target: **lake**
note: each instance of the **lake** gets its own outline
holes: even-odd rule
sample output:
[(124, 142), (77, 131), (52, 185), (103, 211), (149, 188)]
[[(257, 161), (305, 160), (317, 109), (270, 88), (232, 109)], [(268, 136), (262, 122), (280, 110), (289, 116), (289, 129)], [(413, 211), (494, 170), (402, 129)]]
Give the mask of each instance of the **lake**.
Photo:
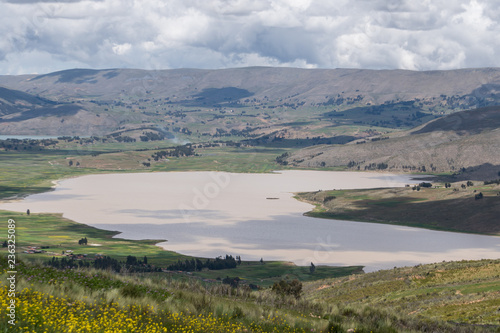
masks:
[(176, 172), (91, 175), (59, 181), (54, 191), (30, 196), (24, 200), (0, 204), (0, 209), (24, 212), (29, 209), (33, 212), (61, 212), (69, 219), (104, 229), (123, 232), (118, 237), (133, 239), (167, 239), (159, 246), (184, 254), (207, 257), (229, 254), (241, 256), (243, 260), (283, 260), (292, 261), (299, 265), (308, 265), (313, 262), (317, 265), (363, 265), (369, 271), (399, 266), (452, 260), (494, 258), (500, 257), (500, 237), (447, 232), (380, 224), (308, 218), (302, 214), (312, 209), (312, 205), (293, 199), (293, 192), (355, 188), (395, 187), (419, 182), (406, 175), (360, 172), (307, 171), (283, 171), (278, 173), (260, 174), (244, 174), (213, 172)]
[(50, 136), (44, 136), (24, 135), (0, 135), (0, 140), (14, 139), (21, 140), (27, 139), (36, 140), (51, 139), (55, 139), (58, 137)]

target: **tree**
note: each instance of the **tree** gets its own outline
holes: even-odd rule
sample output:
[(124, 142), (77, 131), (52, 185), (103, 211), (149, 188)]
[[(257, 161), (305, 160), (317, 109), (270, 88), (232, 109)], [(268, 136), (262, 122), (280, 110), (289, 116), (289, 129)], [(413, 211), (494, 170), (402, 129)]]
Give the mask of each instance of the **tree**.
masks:
[(6, 240), (2, 243), (2, 246), (3, 248), (8, 247), (8, 244)]
[(73, 165), (73, 161), (71, 159), (68, 163), (70, 167)]
[(147, 266), (148, 262), (147, 256), (144, 256), (143, 260), (144, 264), (146, 264)]
[(260, 261), (261, 264), (264, 264), (263, 258), (261, 258)]
[(316, 268), (314, 264), (313, 263), (312, 261), (309, 269), (310, 270), (310, 274), (313, 274), (314, 273)]
[(30, 210), (28, 208), (26, 213), (28, 214), (26, 215), (30, 215)]
[(137, 265), (137, 258), (134, 256), (128, 255), (126, 261), (126, 265), (132, 266)]

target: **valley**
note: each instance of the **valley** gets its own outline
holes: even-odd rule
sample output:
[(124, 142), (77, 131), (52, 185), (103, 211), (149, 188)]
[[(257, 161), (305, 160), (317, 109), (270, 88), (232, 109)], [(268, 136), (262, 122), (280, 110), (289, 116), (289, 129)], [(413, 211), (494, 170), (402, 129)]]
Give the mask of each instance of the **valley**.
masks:
[[(273, 258), (270, 249), (250, 242), (240, 247), (221, 237), (212, 242), (217, 251), (188, 253), (181, 247), (169, 250), (170, 234), (158, 230), (143, 237), (131, 237), (137, 230), (121, 235), (104, 213), (83, 225), (60, 215), (61, 211), (30, 210), (0, 210), (0, 218), (18, 221), (19, 301), (26, 314), (19, 320), (30, 329), (56, 330), (56, 316), (48, 309), (81, 309), (73, 314), (73, 325), (96, 324), (82, 313), (99, 315), (108, 310), (138, 327), (180, 329), (209, 327), (212, 331), (355, 332), (498, 332), (498, 257), (493, 250), (498, 238), (500, 152), (500, 69), (492, 68), (416, 72), (399, 70), (315, 69), (251, 67), (219, 70), (184, 69), (151, 71), (131, 69), (74, 69), (40, 75), (0, 76), (0, 135), (14, 138), (0, 140), (0, 200), (8, 204), (36, 194), (60, 195), (53, 182), (75, 181), (84, 177), (129, 177), (105, 187), (116, 190), (109, 197), (125, 195), (124, 186), (137, 177), (147, 177), (165, 172), (178, 176), (189, 172), (190, 178), (205, 172), (230, 173), (232, 178), (256, 176), (263, 179), (273, 172), (341, 172), (386, 180), (377, 186), (340, 186), (320, 178), (313, 188), (282, 188), (288, 197), (295, 191), (298, 206), (312, 207), (278, 219), (273, 215), (255, 224), (265, 231), (271, 222), (280, 227), (269, 232), (290, 238), (286, 248), (291, 251), (306, 242), (314, 253), (292, 263), (286, 257)], [(349, 244), (364, 245), (376, 238), (378, 227), (398, 229), (399, 235), (378, 244), (428, 246), (415, 235), (422, 233), (443, 246), (442, 253), (457, 251), (457, 256), (446, 260), (429, 246), (429, 264), (419, 265), (425, 255), (416, 250), (400, 251), (402, 256), (412, 255), (417, 262), (404, 259), (392, 269), (372, 268), (339, 255), (346, 243), (337, 242), (324, 252), (316, 250), (323, 242), (311, 232), (321, 230), (321, 237), (338, 235)], [(182, 239), (186, 246), (213, 232), (220, 236), (227, 230), (214, 210), (203, 218), (213, 219), (210, 229), (189, 221)], [(239, 256), (247, 249), (257, 249), (255, 256), (243, 255), (243, 261), (232, 268), (210, 269), (198, 265), (225, 255)], [(248, 197), (245, 209), (257, 211), (266, 205), (279, 206), (286, 200), (281, 192), (260, 193), (261, 201)], [(467, 250), (461, 248), (443, 234), (477, 238)], [(156, 210), (165, 221), (173, 220), (166, 204)], [(126, 207), (128, 215), (142, 196), (149, 205), (153, 200), (141, 194)], [(395, 172), (405, 179), (395, 187), (388, 178)], [(343, 225), (354, 229), (357, 238), (342, 236)], [(103, 270), (95, 265), (102, 259), (115, 268)], [(240, 186), (248, 196), (254, 180)], [(161, 194), (162, 198), (173, 202), (176, 194)], [(133, 216), (135, 220), (153, 218), (145, 213)], [(319, 228), (341, 222), (335, 230)], [(2, 261), (2, 277), (7, 277), (7, 265)], [(209, 183), (190, 184), (188, 191)], [(384, 247), (384, 251), (398, 254), (398, 249)], [(70, 269), (59, 269), (63, 258)], [(164, 183), (153, 180), (150, 189)], [(294, 238), (288, 236), (296, 230), (303, 230)], [(2, 223), (0, 231), (4, 236), (8, 231)], [(476, 249), (477, 257), (465, 258)], [(139, 310), (124, 313), (129, 306)], [(170, 178), (164, 187), (177, 182)]]

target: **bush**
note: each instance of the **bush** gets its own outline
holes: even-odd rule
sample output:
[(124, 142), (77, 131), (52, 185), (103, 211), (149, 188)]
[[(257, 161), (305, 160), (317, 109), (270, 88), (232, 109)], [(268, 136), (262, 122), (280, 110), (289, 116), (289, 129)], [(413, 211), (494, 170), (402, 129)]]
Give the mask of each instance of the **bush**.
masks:
[(137, 298), (141, 297), (143, 294), (143, 293), (138, 286), (132, 284), (128, 284), (124, 286), (120, 291), (121, 294), (126, 297)]
[(289, 282), (282, 280), (278, 282), (275, 282), (272, 287), (272, 291), (279, 295), (283, 296), (287, 295), (289, 296), (293, 296), (297, 299), (299, 299), (301, 295), (302, 289), (302, 283), (296, 279), (292, 280), (294, 281)]
[(328, 326), (327, 331), (329, 333), (344, 333), (345, 331), (342, 326), (341, 324), (337, 323), (330, 322)]

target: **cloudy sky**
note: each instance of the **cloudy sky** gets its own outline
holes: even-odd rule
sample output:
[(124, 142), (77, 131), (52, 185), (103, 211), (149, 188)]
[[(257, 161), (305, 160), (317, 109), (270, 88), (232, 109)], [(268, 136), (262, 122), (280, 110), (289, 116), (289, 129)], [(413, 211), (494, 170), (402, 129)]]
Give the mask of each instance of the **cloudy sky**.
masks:
[(4, 0), (0, 1), (0, 74), (42, 73), (71, 68), (115, 68), (119, 67), (153, 69), (184, 68), (221, 68), (251, 66), (287, 66), (309, 68), (355, 68), (424, 70), (500, 66), (500, 13), (500, 7), (495, 0), (248, 0)]

